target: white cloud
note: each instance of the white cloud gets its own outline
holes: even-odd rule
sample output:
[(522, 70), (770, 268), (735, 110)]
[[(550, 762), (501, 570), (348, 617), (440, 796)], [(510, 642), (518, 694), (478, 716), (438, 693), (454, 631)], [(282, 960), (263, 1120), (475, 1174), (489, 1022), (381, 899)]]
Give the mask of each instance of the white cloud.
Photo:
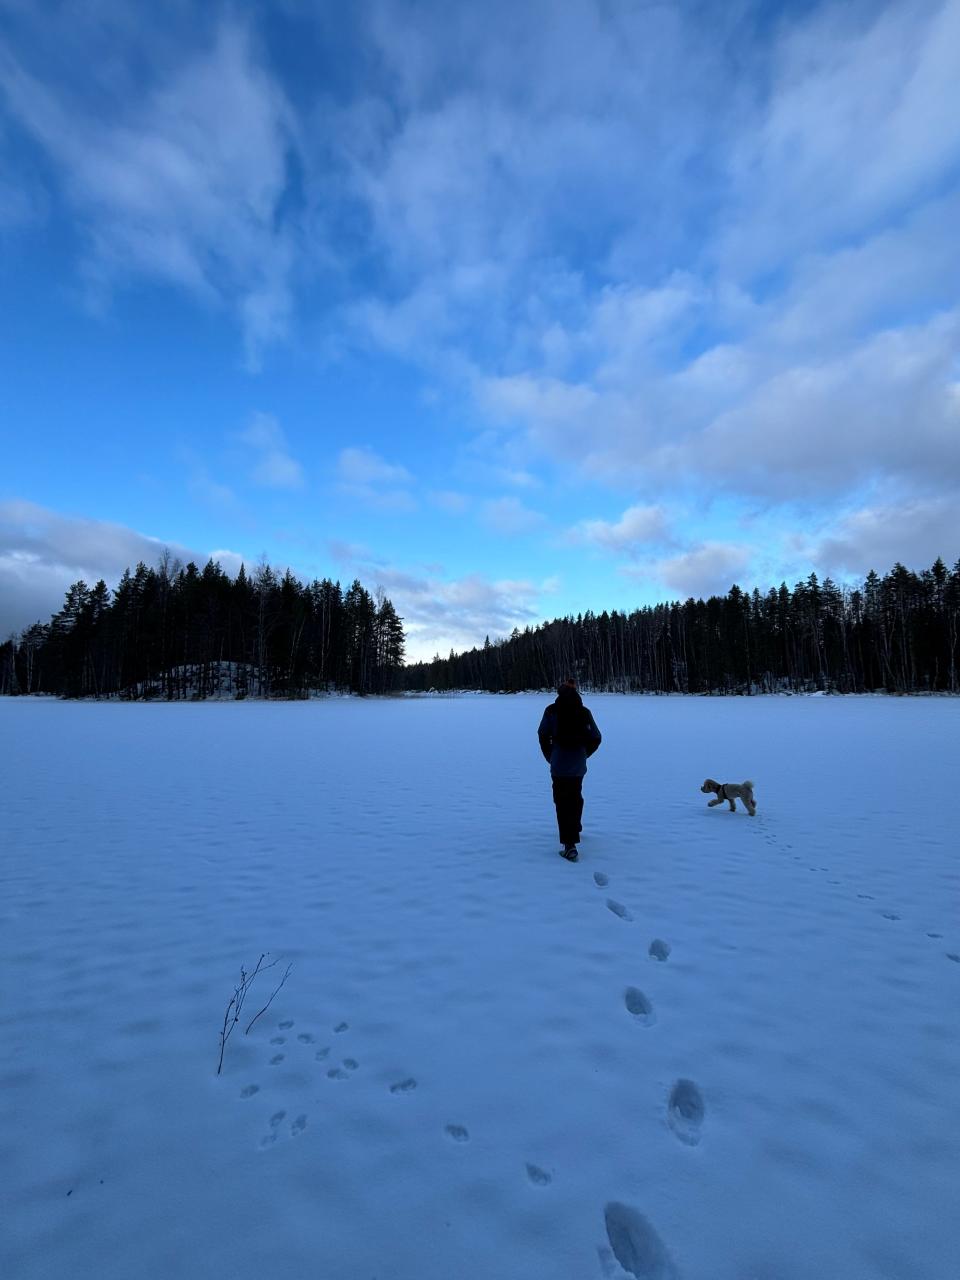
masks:
[(797, 546), (821, 572), (840, 577), (849, 575), (859, 580), (872, 569), (883, 575), (898, 561), (915, 570), (929, 567), (939, 555), (951, 567), (960, 557), (960, 490), (949, 495), (880, 503), (849, 512), (812, 537), (798, 538)]
[(664, 542), (670, 539), (669, 526), (664, 508), (654, 505), (634, 505), (625, 510), (619, 520), (612, 522), (596, 519), (583, 520), (572, 530), (570, 536), (573, 541), (586, 542), (617, 553), (638, 554), (641, 548), (647, 544)]
[(493, 579), (478, 572), (451, 578), (438, 566), (429, 566), (413, 572), (369, 558), (361, 547), (352, 549), (361, 554), (345, 556), (345, 567), (368, 585), (372, 583), (382, 586), (405, 622), (407, 661), (429, 660), (438, 653), (445, 658), (451, 650), (460, 651), (481, 645), (488, 634), (491, 640), (511, 634), (513, 629), (536, 624), (542, 614), (539, 604), (540, 596), (556, 589), (556, 582), (550, 579), (540, 583), (527, 579)]
[(491, 639), (509, 635), (513, 629), (536, 624), (540, 615), (538, 603), (542, 588), (528, 579), (492, 579), (480, 574), (470, 574), (456, 579), (422, 578), (398, 572), (381, 571), (378, 578), (403, 618), (407, 639), (408, 661), (426, 660), (438, 653), (445, 657), (451, 649), (459, 651), (481, 645), (488, 634)]
[(304, 487), (305, 479), (302, 465), (290, 455), (284, 434), (278, 422), (271, 414), (255, 413), (248, 427), (239, 434), (239, 440), (254, 450), (255, 460), (251, 478), (262, 487), (296, 489)]
[[(529, 373), (489, 378), (479, 382), (480, 404), (506, 428), (518, 429), (543, 456), (572, 461), (609, 485), (642, 481), (666, 491), (693, 477), (727, 491), (781, 498), (841, 492), (875, 477), (911, 475), (930, 483), (954, 474), (960, 466), (960, 408), (956, 395), (956, 352), (960, 337), (960, 309), (936, 311), (932, 316), (864, 332), (864, 315), (889, 313), (896, 302), (880, 251), (863, 250), (862, 271), (853, 281), (846, 268), (829, 282), (826, 262), (797, 284), (783, 313), (764, 308), (739, 340), (716, 345), (678, 369), (648, 369), (640, 386), (581, 377), (577, 382)], [(941, 236), (937, 250), (913, 257), (908, 286), (899, 296), (902, 309), (924, 289), (948, 292), (951, 280), (960, 288), (960, 270)], [(915, 250), (929, 222), (918, 221), (911, 245), (899, 240), (893, 252), (900, 262)], [(832, 323), (833, 329), (826, 342), (821, 331)]]
[(240, 570), (247, 562), (240, 553), (227, 549), (219, 548), (211, 551), (208, 558), (220, 564), (225, 573), (232, 577), (236, 577)]
[(210, 558), (219, 559), (226, 570), (235, 572), (242, 558), (230, 551), (201, 552), (171, 541), (145, 535), (127, 527), (110, 522), (74, 516), (66, 516), (30, 502), (12, 500), (0, 502), (0, 637), (38, 621), (46, 622), (61, 606), (68, 586), (82, 578), (89, 586), (102, 577), (113, 590), (125, 568), (134, 568), (139, 561), (155, 567), (165, 549), (184, 563), (192, 560), (202, 565)]
[(643, 568), (623, 570), (628, 576), (646, 579), (656, 579), (685, 598), (726, 594), (731, 586), (748, 570), (753, 554), (749, 546), (720, 542), (706, 542), (675, 556), (652, 561)]

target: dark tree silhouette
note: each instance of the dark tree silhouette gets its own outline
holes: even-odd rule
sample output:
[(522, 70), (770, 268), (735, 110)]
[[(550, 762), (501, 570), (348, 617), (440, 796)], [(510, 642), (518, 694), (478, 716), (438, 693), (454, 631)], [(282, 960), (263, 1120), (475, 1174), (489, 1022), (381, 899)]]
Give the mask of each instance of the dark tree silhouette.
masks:
[(37, 623), (0, 646), (0, 694), (47, 693), (69, 697), (200, 698), (223, 693), (235, 696), (303, 697), (314, 691), (352, 690), (360, 694), (392, 692), (400, 686), (404, 647), (402, 620), (381, 591), (375, 599), (356, 581), (344, 597), (339, 584), (326, 579), (304, 586), (288, 571), (280, 576), (264, 562), (250, 577), (243, 566), (233, 580), (211, 559), (201, 571), (193, 562), (183, 566), (164, 553), (156, 569), (139, 563), (133, 573), (126, 569), (112, 595), (102, 579), (91, 588), (81, 580), (68, 588), (62, 609), (46, 624)]
[(785, 583), (763, 595), (757, 590), (748, 595), (734, 584), (726, 596), (660, 604), (625, 613), (584, 613), (548, 622), (466, 652), (406, 667), (404, 685), (412, 690), (465, 688), (506, 692), (554, 687), (566, 674), (574, 673), (584, 686), (597, 690), (699, 693), (751, 693), (822, 690), (834, 692), (959, 692), (960, 560), (950, 572), (939, 558), (931, 569), (915, 574), (899, 563), (882, 579), (872, 570), (861, 587), (849, 589), (814, 574), (790, 590)]

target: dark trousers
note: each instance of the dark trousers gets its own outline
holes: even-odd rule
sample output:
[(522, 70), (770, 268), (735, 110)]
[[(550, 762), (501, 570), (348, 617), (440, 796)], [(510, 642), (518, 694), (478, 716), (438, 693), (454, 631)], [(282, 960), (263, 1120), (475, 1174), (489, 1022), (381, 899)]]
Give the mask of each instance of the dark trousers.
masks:
[(556, 809), (560, 843), (567, 845), (577, 844), (580, 836), (583, 807), (582, 787), (583, 777), (559, 777), (552, 777), (553, 797)]

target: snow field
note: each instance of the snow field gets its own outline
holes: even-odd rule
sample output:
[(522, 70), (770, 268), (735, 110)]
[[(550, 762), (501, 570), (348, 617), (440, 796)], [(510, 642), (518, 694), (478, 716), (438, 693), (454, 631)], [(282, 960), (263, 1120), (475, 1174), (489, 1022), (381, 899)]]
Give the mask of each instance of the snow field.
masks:
[[(960, 1160), (960, 931), (951, 796), (958, 772), (957, 704), (947, 699), (674, 699), (586, 697), (605, 738), (585, 780), (585, 837), (578, 865), (558, 859), (548, 776), (534, 736), (546, 696), (288, 704), (110, 705), (0, 701), (0, 744), (4, 748), (2, 950), (0, 1273), (17, 1278), (183, 1276), (561, 1280), (633, 1274), (647, 1280), (954, 1279), (960, 1238), (953, 1211)], [(235, 1031), (217, 1079), (218, 1031), (239, 970), (268, 949), (282, 964), (257, 980), (244, 1011), (254, 1015), (289, 961), (291, 977), (249, 1035)], [(704, 776), (756, 782), (758, 817), (705, 807)]]

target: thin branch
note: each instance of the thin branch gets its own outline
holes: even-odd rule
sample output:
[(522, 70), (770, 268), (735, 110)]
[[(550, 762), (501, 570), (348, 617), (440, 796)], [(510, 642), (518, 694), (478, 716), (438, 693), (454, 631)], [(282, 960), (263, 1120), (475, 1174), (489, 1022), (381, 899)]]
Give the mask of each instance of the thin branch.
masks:
[(246, 1028), (245, 1034), (248, 1034), (251, 1028), (256, 1021), (269, 1007), (275, 997), (286, 981), (292, 969), (292, 965), (288, 964), (287, 968), (280, 982), (270, 997), (266, 1004), (253, 1018)]
[[(269, 953), (262, 953), (253, 971), (248, 974), (242, 965), (240, 971), (240, 980), (225, 1010), (223, 1026), (220, 1033), (220, 1053), (217, 1074), (221, 1074), (227, 1041), (239, 1021), (242, 1008), (247, 994), (253, 982), (259, 973), (264, 972), (279, 963), (279, 958), (265, 965), (263, 961)], [(283, 981), (291, 969), (289, 965)]]

